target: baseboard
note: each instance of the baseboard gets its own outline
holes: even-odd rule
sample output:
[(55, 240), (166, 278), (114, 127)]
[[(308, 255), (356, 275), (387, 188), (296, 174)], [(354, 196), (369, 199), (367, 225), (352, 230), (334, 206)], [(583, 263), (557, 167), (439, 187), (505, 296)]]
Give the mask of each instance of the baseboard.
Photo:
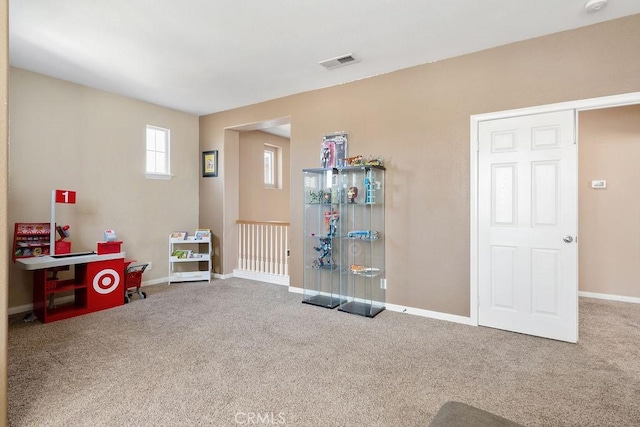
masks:
[[(9, 307), (7, 311), (8, 315), (12, 315), (22, 313), (27, 313), (33, 311), (33, 304), (31, 303), (13, 307)], [(167, 283), (167, 277), (146, 281), (141, 282), (141, 287), (151, 286), (154, 285)], [(74, 295), (70, 295), (62, 297), (56, 298), (55, 302), (62, 304), (69, 303), (74, 301), (75, 297)]]
[(233, 277), (259, 281), (269, 283), (285, 286), (289, 286), (289, 276), (285, 276), (269, 274), (263, 273), (251, 272), (244, 270), (233, 269)]
[[(28, 313), (33, 311), (33, 303), (23, 305), (14, 307), (8, 308), (8, 315), (11, 315), (23, 313)], [(69, 296), (60, 297), (55, 299), (55, 302), (59, 304), (64, 304), (72, 302), (76, 299), (74, 295), (67, 295)]]
[(17, 306), (13, 307), (10, 307), (7, 309), (8, 315), (15, 315), (15, 314), (31, 312), (33, 309), (33, 304), (26, 304), (24, 305)]
[[(431, 318), (439, 320), (443, 320), (473, 326), (478, 326), (468, 317), (421, 309), (393, 304), (386, 303), (385, 308), (390, 311), (409, 314), (418, 316)], [(289, 286), (288, 290), (292, 293), (301, 294), (304, 292), (303, 288)]]
[(213, 273), (213, 277), (217, 279), (226, 279), (233, 278), (234, 276), (234, 274), (230, 274), (222, 275), (224, 274)]
[(428, 310), (386, 303), (386, 310), (409, 314), (413, 315), (458, 323), (473, 326), (477, 326), (471, 320), (471, 318), (462, 316)]
[(598, 293), (579, 291), (578, 293), (579, 297), (607, 300), (633, 303), (640, 304), (640, 298), (609, 294)]
[(162, 277), (164, 278), (160, 278), (141, 282), (141, 287), (150, 286), (159, 284), (163, 284), (168, 282), (168, 277)]

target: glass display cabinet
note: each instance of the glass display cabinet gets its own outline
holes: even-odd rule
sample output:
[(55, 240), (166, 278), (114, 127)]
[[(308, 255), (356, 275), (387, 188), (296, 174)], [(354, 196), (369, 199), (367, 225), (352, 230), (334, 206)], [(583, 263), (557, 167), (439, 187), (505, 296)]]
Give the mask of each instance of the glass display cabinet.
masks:
[(369, 317), (373, 317), (384, 310), (386, 286), (385, 271), (385, 193), (385, 169), (379, 166), (340, 167), (337, 192), (346, 195), (340, 202), (339, 209), (342, 234), (341, 243), (341, 263), (340, 294), (345, 300), (337, 309), (341, 311)]
[(303, 232), (304, 236), (303, 249), (304, 268), (303, 303), (329, 308), (334, 308), (347, 301), (340, 296), (340, 246), (342, 234), (340, 206), (344, 195), (338, 186), (339, 178), (338, 170), (333, 168), (319, 168), (315, 169), (304, 169), (304, 215)]

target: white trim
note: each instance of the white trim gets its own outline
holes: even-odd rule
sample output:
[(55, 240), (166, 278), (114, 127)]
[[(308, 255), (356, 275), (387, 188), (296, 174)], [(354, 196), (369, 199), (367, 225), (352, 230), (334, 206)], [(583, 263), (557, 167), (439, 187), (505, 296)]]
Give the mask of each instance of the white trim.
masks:
[[(384, 306), (387, 310), (391, 311), (424, 317), (447, 321), (473, 326), (478, 326), (474, 324), (469, 317), (460, 316), (446, 313), (433, 311), (411, 307), (385, 303)], [(303, 288), (289, 286), (288, 291), (292, 293), (303, 294), (304, 292)]]
[[(33, 312), (33, 303), (17, 306), (8, 308), (8, 315), (13, 315), (15, 314)], [(167, 278), (161, 278), (148, 281), (141, 282), (141, 287), (151, 286), (153, 285), (165, 283), (167, 282)], [(69, 296), (60, 297), (55, 299), (56, 303), (63, 304), (72, 302), (76, 299), (74, 295), (67, 295)]]
[(234, 276), (234, 274), (230, 274), (222, 275), (224, 274), (213, 273), (213, 277), (217, 279), (226, 279), (233, 278)]
[(154, 279), (146, 281), (141, 282), (141, 287), (150, 286), (159, 284), (163, 284), (168, 282), (168, 277), (161, 277), (163, 278)]
[(145, 177), (146, 179), (163, 180), (171, 180), (173, 176), (169, 174), (159, 174), (145, 173)]
[(640, 297), (633, 297), (617, 295), (579, 291), (578, 295), (581, 297), (606, 300), (624, 302), (640, 304)]
[(270, 274), (254, 272), (244, 270), (234, 269), (233, 272), (233, 277), (259, 281), (264, 282), (285, 286), (289, 286), (289, 276), (286, 276)]
[[(33, 303), (22, 305), (21, 306), (11, 307), (8, 308), (8, 315), (11, 315), (23, 313), (28, 313), (33, 311)], [(60, 297), (55, 299), (55, 304), (64, 304), (72, 302), (76, 299), (74, 295), (67, 295), (69, 296)]]
[(470, 247), (470, 318), (471, 324), (478, 325), (478, 260), (478, 240), (477, 211), (478, 183), (477, 170), (478, 156), (478, 127), (480, 122), (490, 120), (567, 110), (584, 111), (594, 109), (640, 104), (640, 92), (634, 92), (625, 94), (571, 101), (489, 113), (473, 115), (470, 118), (471, 135), (470, 146)]
[(392, 304), (386, 303), (386, 310), (402, 313), (441, 320), (473, 326), (477, 326), (477, 324), (472, 322), (471, 318), (462, 316), (439, 312)]
[(470, 321), (476, 326), (478, 326), (478, 306), (479, 302), (478, 293), (478, 196), (478, 156), (479, 144), (478, 137), (479, 119), (475, 116), (471, 116), (470, 121), (471, 130), (470, 157)]
[(33, 304), (32, 303), (13, 307), (9, 307), (7, 311), (8, 311), (8, 315), (12, 315), (22, 313), (27, 313), (32, 311), (33, 309)]
[(482, 121), (545, 113), (566, 110), (587, 110), (638, 104), (640, 101), (640, 91), (631, 93), (579, 100), (528, 107), (510, 110), (479, 114), (471, 116), (472, 120)]
[[(171, 158), (170, 153), (171, 129), (147, 124), (145, 130), (145, 176), (150, 179), (171, 179)], [(148, 172), (147, 154), (151, 151), (158, 154), (159, 150), (149, 150), (148, 145), (149, 143), (148, 134), (150, 130), (156, 132), (164, 134), (165, 140), (165, 152), (166, 158), (164, 166), (165, 166), (165, 173), (152, 172)]]

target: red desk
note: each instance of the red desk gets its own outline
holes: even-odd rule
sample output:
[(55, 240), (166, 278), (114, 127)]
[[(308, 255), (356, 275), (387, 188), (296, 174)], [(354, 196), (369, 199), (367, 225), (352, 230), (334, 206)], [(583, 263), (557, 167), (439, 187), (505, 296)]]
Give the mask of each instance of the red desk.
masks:
[[(23, 269), (33, 271), (33, 312), (44, 323), (68, 318), (110, 308), (124, 304), (125, 258), (125, 252), (111, 254), (97, 255), (96, 254), (58, 258), (47, 256), (19, 259), (15, 262)], [(52, 307), (48, 305), (48, 299), (60, 293), (73, 291), (74, 296), (74, 302)], [(57, 278), (57, 273), (60, 269), (73, 266), (74, 274), (72, 278), (62, 280)]]

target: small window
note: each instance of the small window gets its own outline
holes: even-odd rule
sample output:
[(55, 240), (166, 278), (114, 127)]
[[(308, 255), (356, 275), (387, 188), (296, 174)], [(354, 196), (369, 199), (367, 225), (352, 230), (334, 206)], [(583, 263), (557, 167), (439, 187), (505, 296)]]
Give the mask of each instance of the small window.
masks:
[(279, 149), (278, 147), (265, 144), (264, 149), (264, 183), (266, 188), (279, 188), (279, 170), (278, 165)]
[(275, 184), (275, 180), (274, 165), (275, 161), (274, 157), (274, 152), (265, 148), (264, 153), (264, 181), (265, 185), (269, 186), (273, 186)]
[(148, 178), (166, 178), (170, 176), (170, 159), (169, 155), (170, 141), (170, 130), (154, 126), (147, 125), (146, 130), (146, 173)]

